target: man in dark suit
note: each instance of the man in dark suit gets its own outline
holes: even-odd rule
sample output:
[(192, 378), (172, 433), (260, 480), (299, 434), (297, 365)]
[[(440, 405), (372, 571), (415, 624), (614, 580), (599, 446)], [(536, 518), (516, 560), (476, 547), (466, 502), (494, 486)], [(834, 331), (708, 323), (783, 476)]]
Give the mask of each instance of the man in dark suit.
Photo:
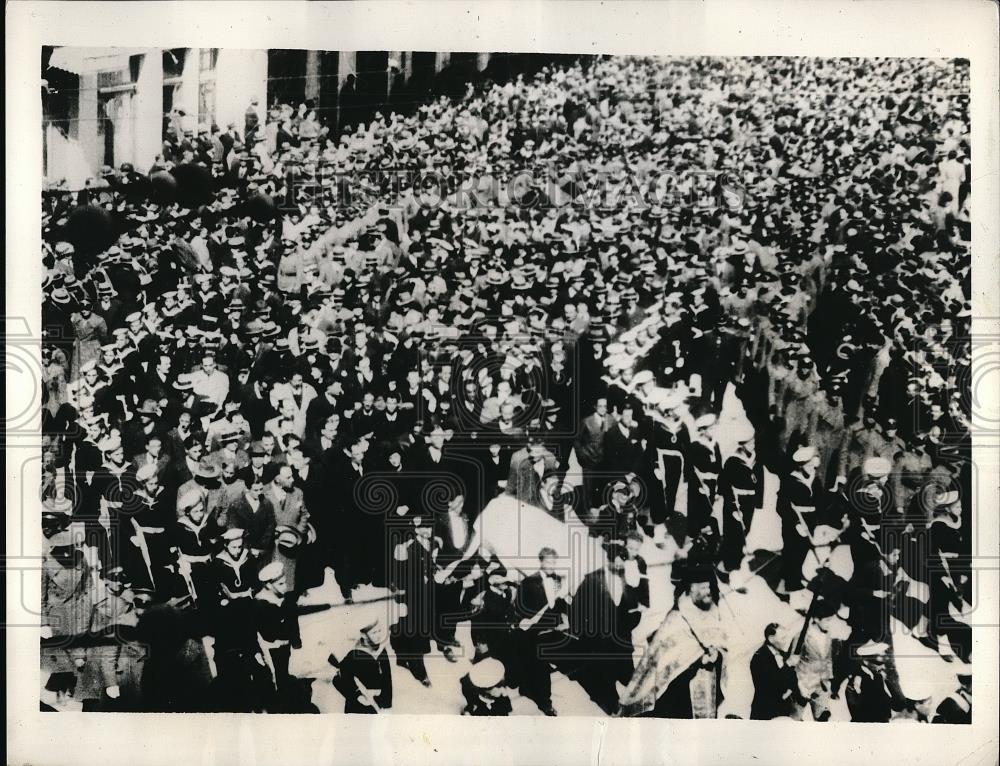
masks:
[(566, 607), (563, 581), (556, 573), (558, 562), (556, 550), (546, 547), (539, 551), (539, 571), (525, 578), (520, 584), (515, 599), (516, 641), (521, 646), (518, 656), (520, 667), (518, 673), (521, 693), (535, 702), (541, 712), (548, 716), (556, 716), (551, 700), (551, 669), (543, 649), (552, 642), (553, 633), (562, 623)]
[(374, 394), (369, 391), (362, 396), (361, 406), (350, 414), (351, 433), (355, 438), (359, 438), (374, 433), (376, 424), (381, 415), (374, 407)]
[(397, 391), (388, 391), (385, 396), (385, 409), (377, 413), (373, 423), (374, 437), (377, 443), (381, 444), (387, 448), (397, 447), (406, 442), (406, 438), (412, 429), (414, 422), (412, 415), (399, 409), (400, 399)]
[[(469, 498), (477, 488), (475, 482), (479, 480), (473, 473), (475, 462), (446, 444), (447, 434), (442, 427), (436, 425), (428, 428), (425, 434), (425, 444), (415, 444), (407, 453), (407, 468), (417, 474), (425, 474), (428, 482), (433, 482), (435, 487), (448, 488), (449, 492)], [(444, 507), (418, 508), (418, 512), (431, 514), (442, 512)], [(426, 490), (423, 495), (429, 497), (434, 493)]]
[(307, 406), (305, 418), (307, 437), (317, 434), (323, 427), (328, 418), (336, 412), (338, 406), (337, 381), (331, 378), (327, 383), (322, 396), (318, 396), (311, 400)]
[(509, 472), (505, 492), (521, 501), (537, 507), (542, 506), (541, 491), (542, 478), (548, 473), (557, 471), (559, 466), (557, 458), (550, 452), (537, 435), (528, 436), (527, 445), (511, 455)]
[(754, 696), (752, 701), (750, 718), (756, 720), (768, 720), (779, 717), (791, 716), (795, 709), (795, 698), (797, 687), (797, 680), (795, 668), (798, 658), (786, 656), (786, 652), (779, 644), (778, 623), (770, 623), (764, 630), (764, 642), (751, 658), (750, 669), (754, 685)]
[(624, 475), (628, 473), (641, 473), (644, 466), (643, 456), (646, 449), (648, 435), (635, 417), (635, 412), (631, 403), (623, 406), (622, 415), (616, 426), (609, 429), (605, 435), (604, 444), (604, 469), (611, 475)]
[(493, 441), (488, 448), (488, 454), (480, 458), (483, 475), (481, 505), (483, 507), (497, 496), (508, 480), (511, 454), (503, 446), (499, 441)]
[(250, 463), (237, 472), (237, 477), (242, 480), (248, 488), (257, 482), (264, 482), (264, 475), (266, 468), (270, 461), (268, 453), (260, 441), (256, 441), (251, 444), (249, 452), (250, 456)]
[(163, 438), (160, 434), (155, 433), (145, 438), (145, 449), (134, 456), (132, 461), (133, 469), (137, 471), (146, 464), (154, 468), (161, 485), (170, 478), (170, 457), (162, 452)]
[(219, 134), (218, 139), (223, 148), (221, 160), (226, 165), (236, 143), (241, 140), (234, 122), (228, 123), (226, 131)]
[(608, 402), (606, 397), (600, 397), (596, 403), (594, 413), (583, 420), (574, 447), (577, 459), (583, 471), (584, 486), (586, 490), (586, 501), (591, 507), (599, 504), (598, 496), (604, 484), (599, 475), (604, 461), (604, 437), (615, 424), (614, 418), (608, 413)]

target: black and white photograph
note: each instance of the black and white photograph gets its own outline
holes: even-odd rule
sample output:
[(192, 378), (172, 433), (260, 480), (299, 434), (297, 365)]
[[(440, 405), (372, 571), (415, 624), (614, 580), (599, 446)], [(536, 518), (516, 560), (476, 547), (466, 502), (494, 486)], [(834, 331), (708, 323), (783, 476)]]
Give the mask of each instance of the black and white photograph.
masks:
[(44, 726), (60, 727), (53, 713), (250, 714), (250, 727), (277, 714), (331, 715), (348, 728), (358, 716), (499, 717), (783, 721), (810, 733), (816, 724), (881, 725), (972, 724), (980, 661), (983, 588), (997, 588), (981, 557), (979, 510), (997, 475), (973, 457), (974, 445), (997, 444), (996, 382), (973, 369), (996, 338), (973, 331), (974, 182), (988, 155), (972, 151), (972, 73), (968, 56), (734, 55), (484, 50), (478, 45), (392, 50), (311, 47), (64, 45), (43, 36), (34, 60), (41, 151), (39, 252), (19, 252), (41, 281), (36, 401), (40, 426), (37, 510), (21, 516), (37, 536), (38, 626), (36, 701)]

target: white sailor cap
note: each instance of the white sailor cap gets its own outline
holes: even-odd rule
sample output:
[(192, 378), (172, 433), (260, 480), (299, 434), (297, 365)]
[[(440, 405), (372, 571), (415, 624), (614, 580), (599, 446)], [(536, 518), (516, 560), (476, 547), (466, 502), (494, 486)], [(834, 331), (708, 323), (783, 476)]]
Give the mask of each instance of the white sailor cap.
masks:
[(718, 421), (715, 415), (711, 413), (706, 413), (697, 418), (694, 422), (695, 428), (708, 428), (714, 425)]
[(654, 382), (654, 375), (652, 371), (648, 370), (642, 370), (635, 374), (632, 382), (637, 386), (639, 386)]
[(153, 464), (148, 464), (143, 465), (136, 470), (136, 479), (139, 481), (144, 482), (156, 475), (156, 468)]
[(191, 509), (202, 503), (203, 499), (201, 491), (197, 489), (193, 489), (181, 497), (178, 502), (178, 509), (183, 512)]
[(868, 642), (857, 649), (857, 655), (861, 657), (883, 656), (887, 654), (889, 650), (888, 644), (881, 642), (876, 642), (870, 639)]
[(506, 670), (502, 662), (493, 658), (485, 658), (473, 665), (469, 672), (469, 679), (473, 686), (482, 689), (488, 689), (496, 686), (502, 682), (506, 674)]
[(281, 577), (284, 573), (284, 566), (280, 561), (275, 561), (263, 567), (258, 574), (258, 578), (261, 583), (267, 583), (275, 581)]
[(792, 455), (792, 459), (795, 463), (804, 464), (816, 457), (817, 452), (814, 446), (805, 445), (797, 449)]
[(883, 457), (872, 457), (865, 460), (863, 466), (863, 472), (867, 475), (879, 478), (888, 476), (892, 468), (891, 462), (887, 459)]

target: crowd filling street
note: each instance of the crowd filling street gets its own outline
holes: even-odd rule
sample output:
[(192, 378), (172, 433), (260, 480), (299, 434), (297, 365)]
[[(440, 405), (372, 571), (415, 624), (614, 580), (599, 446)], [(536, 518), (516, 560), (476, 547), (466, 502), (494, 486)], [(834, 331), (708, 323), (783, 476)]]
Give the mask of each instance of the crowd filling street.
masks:
[[(106, 168), (81, 190), (54, 183), (43, 195), (43, 485), (42, 709), (53, 710), (583, 715), (964, 723), (971, 720), (971, 351), (968, 62), (915, 59), (673, 58), (596, 57), (545, 66), (536, 75), (470, 84), (463, 93), (343, 112), (335, 125), (313, 104), (249, 104), (242, 124), (185, 126), (177, 114), (165, 115), (163, 152), (148, 171)], [(497, 524), (536, 529), (537, 548), (512, 550), (497, 542)], [(595, 555), (573, 561), (563, 529), (579, 531)]]

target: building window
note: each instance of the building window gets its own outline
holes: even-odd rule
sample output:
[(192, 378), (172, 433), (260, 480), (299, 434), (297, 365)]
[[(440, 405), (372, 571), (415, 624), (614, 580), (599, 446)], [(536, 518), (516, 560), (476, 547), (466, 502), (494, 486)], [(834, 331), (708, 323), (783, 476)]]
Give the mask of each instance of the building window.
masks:
[(132, 160), (134, 132), (134, 123), (133, 98), (136, 87), (132, 77), (136, 74), (130, 64), (129, 69), (98, 71), (98, 100), (97, 127), (100, 163), (112, 167), (121, 162)]
[(218, 58), (219, 49), (209, 48), (200, 48), (200, 58), (199, 94), (198, 105), (198, 123), (210, 126), (215, 123), (216, 103), (216, 91), (215, 74)]
[(200, 48), (200, 69), (202, 76), (209, 72), (214, 73), (217, 64), (219, 49), (211, 48)]
[(214, 122), (216, 107), (216, 93), (214, 80), (208, 80), (200, 83), (199, 88), (199, 100), (198, 111), (199, 125), (207, 125), (211, 126)]
[(128, 84), (130, 80), (127, 80), (124, 70), (116, 70), (114, 71), (104, 71), (98, 73), (98, 87), (102, 89), (111, 88), (116, 88)]
[(183, 76), (183, 71), (187, 50), (186, 48), (164, 49), (162, 56), (164, 81), (176, 78), (179, 79)]
[(184, 69), (188, 48), (175, 48), (163, 51), (162, 57), (163, 65), (163, 100), (162, 109), (164, 117), (162, 140), (174, 140), (179, 139), (181, 127), (179, 119), (171, 115), (174, 108), (182, 103), (181, 96)]

